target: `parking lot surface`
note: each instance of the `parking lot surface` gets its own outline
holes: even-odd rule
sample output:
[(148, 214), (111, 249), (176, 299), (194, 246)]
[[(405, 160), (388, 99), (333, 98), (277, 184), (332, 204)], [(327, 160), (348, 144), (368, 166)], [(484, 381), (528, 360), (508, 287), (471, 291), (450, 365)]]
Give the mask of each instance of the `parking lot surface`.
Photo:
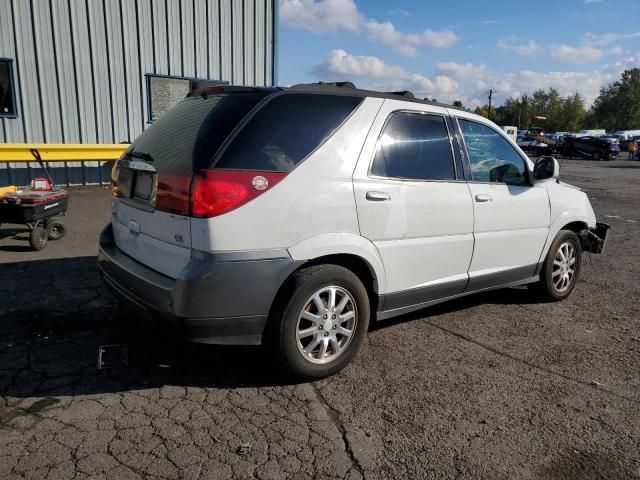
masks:
[[(257, 478), (261, 479), (350, 478), (552, 479), (640, 478), (640, 162), (561, 160), (561, 179), (586, 189), (599, 219), (613, 226), (605, 256), (584, 256), (580, 283), (569, 300), (554, 304), (537, 304), (523, 287), (476, 295), (373, 326), (358, 358), (339, 375), (313, 384), (292, 384), (279, 372), (264, 349), (175, 344), (156, 337), (150, 329), (141, 329), (133, 315), (120, 308), (103, 288), (95, 264), (97, 236), (109, 217), (109, 191), (103, 187), (73, 188), (67, 222), (68, 236), (39, 252), (29, 251), (24, 228), (0, 226), (0, 478)], [(128, 346), (128, 366), (97, 370), (97, 348), (114, 343)]]

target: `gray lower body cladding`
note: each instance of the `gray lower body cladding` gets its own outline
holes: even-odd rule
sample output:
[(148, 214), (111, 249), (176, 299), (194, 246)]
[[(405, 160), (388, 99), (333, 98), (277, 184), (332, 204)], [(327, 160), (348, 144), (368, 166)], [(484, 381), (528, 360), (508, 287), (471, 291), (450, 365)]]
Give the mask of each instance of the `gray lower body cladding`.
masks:
[(98, 260), (99, 270), (105, 282), (118, 297), (127, 303), (152, 316), (164, 319), (178, 328), (187, 339), (207, 343), (249, 345), (261, 343), (271, 306), (279, 288), (290, 274), (303, 262), (294, 262), (285, 250), (215, 253), (194, 252), (190, 262), (177, 279), (170, 278), (147, 267), (119, 250), (114, 241), (111, 224), (101, 233)]

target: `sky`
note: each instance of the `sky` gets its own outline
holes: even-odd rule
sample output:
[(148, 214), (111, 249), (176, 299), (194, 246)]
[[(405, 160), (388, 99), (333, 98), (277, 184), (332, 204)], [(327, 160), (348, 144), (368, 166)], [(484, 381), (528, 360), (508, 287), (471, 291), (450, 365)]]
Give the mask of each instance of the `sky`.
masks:
[(640, 0), (537, 0), (533, 2), (494, 0), (280, 0), (279, 59), (279, 84), (284, 85), (306, 82), (348, 80), (360, 87), (378, 90), (411, 90), (418, 98), (426, 97), (449, 103), (459, 99), (470, 108), (487, 103), (488, 90), (494, 90), (494, 104), (500, 104), (507, 98), (529, 94), (538, 89), (557, 88), (563, 97), (579, 92), (590, 107), (602, 87), (616, 80), (625, 68), (640, 67)]

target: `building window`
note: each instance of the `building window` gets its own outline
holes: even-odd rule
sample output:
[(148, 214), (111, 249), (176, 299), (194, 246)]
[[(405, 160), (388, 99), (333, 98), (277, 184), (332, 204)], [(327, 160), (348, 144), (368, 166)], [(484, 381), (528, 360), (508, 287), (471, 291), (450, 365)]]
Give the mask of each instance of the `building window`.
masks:
[(229, 82), (180, 77), (150, 74), (146, 74), (148, 102), (148, 121), (152, 122), (168, 109), (183, 99), (190, 91), (202, 87), (226, 84)]
[(4, 59), (0, 58), (0, 117), (15, 117), (17, 113), (15, 97), (15, 92), (13, 80), (13, 64), (11, 59)]

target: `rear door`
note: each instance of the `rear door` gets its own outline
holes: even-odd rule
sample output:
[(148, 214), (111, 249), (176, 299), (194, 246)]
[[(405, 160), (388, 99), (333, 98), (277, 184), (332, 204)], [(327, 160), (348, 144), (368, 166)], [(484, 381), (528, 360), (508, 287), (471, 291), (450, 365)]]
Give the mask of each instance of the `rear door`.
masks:
[(473, 208), (468, 187), (461, 177), (462, 172), (456, 172), (452, 145), (447, 124), (447, 111), (443, 108), (390, 100), (385, 100), (371, 130), (360, 157), (354, 176), (354, 187), (361, 234), (373, 242), (380, 254), (385, 267), (387, 288), (384, 309), (390, 311), (460, 293), (466, 285), (473, 247)]
[(176, 278), (189, 261), (191, 253), (190, 189), (194, 171), (202, 166), (206, 166), (233, 129), (256, 104), (264, 97), (265, 93), (232, 93), (226, 94), (190, 96), (166, 112), (139, 136), (118, 162), (117, 177), (112, 208), (112, 224), (116, 245), (125, 253), (156, 271)]

